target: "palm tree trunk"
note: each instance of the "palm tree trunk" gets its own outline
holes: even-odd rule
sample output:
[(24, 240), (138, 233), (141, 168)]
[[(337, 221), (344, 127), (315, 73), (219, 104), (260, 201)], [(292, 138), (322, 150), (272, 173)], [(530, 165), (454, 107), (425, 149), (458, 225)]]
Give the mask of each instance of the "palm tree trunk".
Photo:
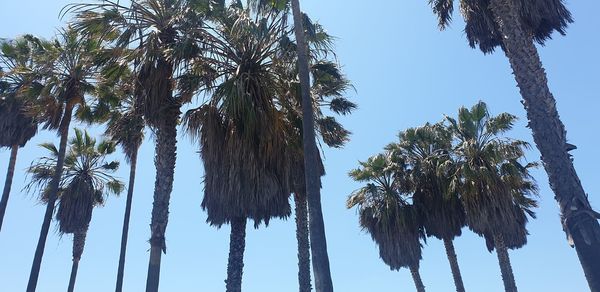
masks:
[(73, 292), (74, 290), (75, 283), (78, 270), (79, 263), (84, 249), (87, 232), (88, 228), (86, 227), (85, 229), (79, 232), (74, 233), (73, 242), (73, 260), (71, 272), (70, 279), (67, 292)]
[(425, 292), (425, 287), (422, 281), (419, 270), (419, 266), (417, 265), (413, 265), (409, 267), (417, 292)]
[(509, 60), (521, 93), (535, 142), (540, 152), (544, 167), (548, 175), (551, 187), (559, 204), (563, 220), (563, 228), (573, 242), (589, 285), (592, 291), (600, 291), (600, 225), (597, 220), (600, 215), (593, 211), (579, 179), (568, 152), (566, 132), (556, 108), (556, 102), (548, 87), (546, 74), (530, 33), (523, 30), (515, 2), (507, 0), (491, 0), (490, 6), (503, 37), (503, 42), (505, 53)]
[(460, 270), (455, 250), (452, 239), (445, 239), (443, 240), (446, 252), (450, 265), (453, 277), (457, 292), (465, 292), (465, 290)]
[(160, 265), (162, 252), (166, 252), (165, 233), (168, 221), (169, 206), (170, 196), (172, 191), (176, 158), (177, 144), (177, 123), (180, 112), (178, 107), (170, 109), (171, 113), (165, 113), (165, 118), (162, 125), (157, 129), (156, 136), (155, 161), (156, 175), (153, 205), (151, 223), (151, 237), (149, 241), (151, 246), (146, 288), (146, 292), (158, 292), (160, 273)]
[(0, 201), (0, 231), (1, 231), (3, 220), (7, 206), (13, 178), (19, 146), (16, 144), (11, 147), (11, 153), (4, 187), (2, 197)]
[(494, 242), (499, 263), (501, 271), (502, 278), (506, 292), (517, 292), (516, 284), (513, 273), (507, 248), (502, 234), (494, 234)]
[(122, 229), (122, 233), (120, 253), (118, 268), (116, 287), (116, 292), (121, 292), (122, 290), (124, 273), (124, 269), (126, 253), (129, 226), (131, 211), (136, 172), (138, 150), (136, 149), (132, 154), (130, 161), (130, 171), (128, 189), (126, 203), (126, 207), (124, 216), (124, 220)]
[(73, 259), (72, 267), (70, 277), (68, 289), (67, 291), (69, 292), (73, 292), (77, 273), (79, 264), (79, 259)]
[(246, 227), (246, 218), (234, 218), (231, 222), (230, 246), (227, 271), (226, 288), (226, 292), (241, 292), (242, 288), (242, 279), (244, 260), (243, 261), (245, 247)]
[(310, 82), (308, 56), (308, 46), (305, 37), (302, 14), (300, 8), (299, 0), (291, 0), (292, 6), (298, 54), (298, 63), (302, 97), (303, 129), (304, 137), (303, 142), (306, 188), (308, 201), (309, 213), (309, 226), (315, 287), (317, 292), (332, 292), (333, 288), (328, 257), (325, 230), (321, 206), (320, 191), (320, 176), (315, 135), (314, 115), (310, 93)]
[(298, 246), (298, 268), (299, 292), (311, 292), (310, 263), (310, 249), (308, 221), (308, 213), (306, 195), (302, 194), (296, 193), (294, 197), (295, 207), (296, 235)]
[(48, 233), (53, 214), (60, 181), (62, 175), (67, 144), (69, 128), (72, 118), (72, 113), (74, 105), (69, 103), (66, 107), (62, 122), (59, 128), (60, 138), (59, 151), (57, 159), (57, 163), (53, 178), (50, 184), (50, 189), (46, 209), (40, 234), (34, 257), (26, 292), (34, 292), (36, 289), (44, 251)]

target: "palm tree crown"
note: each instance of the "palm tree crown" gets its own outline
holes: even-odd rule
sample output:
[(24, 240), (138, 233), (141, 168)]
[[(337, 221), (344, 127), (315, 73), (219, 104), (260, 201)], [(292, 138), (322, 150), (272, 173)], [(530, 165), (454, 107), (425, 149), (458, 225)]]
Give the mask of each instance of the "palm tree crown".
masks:
[[(549, 39), (554, 31), (564, 35), (566, 27), (573, 21), (570, 13), (565, 6), (562, 0), (515, 0), (518, 10), (518, 16), (523, 29), (529, 33), (537, 43), (544, 44)], [(473, 1), (463, 0), (458, 0), (461, 13), (466, 22), (465, 32), (470, 45), (473, 48), (477, 47), (485, 53), (492, 53), (496, 47), (503, 46), (502, 39), (502, 35), (495, 20), (496, 19), (491, 9), (489, 0), (477, 0)], [(438, 16), (439, 26), (442, 30), (447, 27), (451, 21), (454, 8), (454, 0), (429, 0), (434, 13)]]

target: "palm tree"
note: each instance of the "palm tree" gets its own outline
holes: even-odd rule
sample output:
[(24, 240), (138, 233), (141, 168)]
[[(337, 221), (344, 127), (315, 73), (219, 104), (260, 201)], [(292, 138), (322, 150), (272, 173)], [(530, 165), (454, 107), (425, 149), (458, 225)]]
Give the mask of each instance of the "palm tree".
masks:
[[(281, 77), (278, 87), (281, 92), (277, 98), (288, 125), (288, 134), (289, 154), (293, 162), (291, 177), (295, 206), (296, 235), (298, 243), (299, 287), (301, 292), (311, 291), (310, 266), (310, 248), (304, 166), (302, 116), (300, 84), (298, 80), (298, 72), (296, 43), (285, 36), (280, 43), (281, 48), (275, 60), (277, 64), (276, 69)], [(303, 23), (307, 27), (306, 35), (310, 50), (311, 73), (312, 77), (311, 91), (317, 127), (318, 136), (327, 146), (335, 148), (343, 147), (348, 140), (350, 133), (332, 116), (328, 116), (322, 111), (323, 107), (327, 108), (333, 113), (340, 115), (350, 114), (357, 106), (345, 97), (346, 91), (353, 87), (342, 73), (338, 64), (327, 59), (331, 55), (335, 55), (332, 46), (332, 39), (318, 23), (314, 23), (306, 16)], [(324, 176), (325, 172), (320, 155), (317, 155), (320, 175)]]
[[(473, 1), (459, 0), (466, 23), (465, 31), (471, 47), (478, 46), (485, 53), (491, 53), (498, 45), (502, 48), (510, 63), (521, 94), (535, 142), (541, 154), (542, 161), (562, 214), (562, 224), (571, 245), (575, 247), (591, 290), (600, 291), (600, 225), (598, 221), (600, 214), (593, 210), (576, 172), (568, 152), (575, 148), (567, 142), (566, 131), (557, 111), (556, 102), (548, 86), (547, 77), (534, 43), (544, 44), (555, 30), (563, 35), (568, 24), (572, 22), (571, 15), (561, 0), (528, 1), (500, 0), (479, 0)], [(451, 20), (454, 0), (430, 0), (434, 11), (438, 15), (440, 28), (445, 28)]]
[(217, 80), (215, 90), (207, 103), (188, 112), (185, 118), (189, 134), (198, 140), (205, 171), (203, 208), (208, 214), (207, 222), (218, 228), (225, 224), (231, 224), (230, 247), (225, 291), (241, 291), (246, 225), (247, 218), (252, 219), (256, 228), (263, 222), (267, 225), (272, 218), (287, 218), (291, 211), (288, 199), (291, 192), (289, 176), (291, 163), (287, 153), (286, 131), (283, 116), (277, 109), (276, 100), (278, 77), (271, 60), (285, 31), (281, 14), (252, 15), (251, 11), (239, 5), (232, 5), (221, 15), (214, 33), (220, 36), (219, 44), (213, 53), (214, 60), (219, 62), (217, 74), (223, 77)]
[(309, 228), (313, 265), (313, 269), (315, 280), (315, 287), (317, 292), (333, 292), (333, 286), (329, 264), (324, 223), (321, 205), (320, 182), (317, 145), (315, 139), (315, 125), (311, 94), (310, 90), (309, 61), (309, 52), (303, 22), (303, 15), (300, 8), (299, 0), (291, 0), (291, 5), (294, 23), (294, 28), (297, 45), (297, 58), (302, 98), (303, 147), (304, 151), (305, 176), (306, 190), (309, 212)]
[(76, 109), (82, 109), (85, 104), (85, 94), (92, 92), (94, 88), (91, 81), (95, 74), (94, 52), (99, 49), (100, 43), (92, 39), (83, 37), (70, 27), (58, 33), (58, 38), (53, 41), (46, 41), (31, 37), (31, 41), (34, 46), (34, 61), (39, 67), (43, 86), (38, 97), (33, 103), (33, 111), (39, 120), (44, 123), (44, 129), (57, 130), (60, 140), (54, 176), (48, 186), (47, 205), (27, 287), (28, 292), (35, 291), (46, 241), (57, 197), (65, 159), (69, 129), (73, 114)]
[[(506, 183), (516, 178), (506, 178), (502, 168), (508, 166), (507, 162), (517, 161), (523, 157), (523, 147), (527, 146), (527, 142), (507, 139), (500, 136), (511, 129), (516, 117), (507, 113), (503, 113), (497, 116), (490, 116), (485, 102), (479, 102), (470, 109), (464, 108), (459, 109), (458, 119), (446, 117), (457, 143), (454, 148), (454, 152), (457, 157), (456, 166), (456, 172), (451, 183), (460, 193), (465, 212), (467, 225), (478, 235), (493, 239), (494, 245), (500, 261), (500, 265), (505, 288), (507, 292), (517, 291), (516, 285), (508, 257), (507, 242), (515, 242), (523, 237), (524, 224), (522, 211), (514, 205), (514, 193), (521, 190), (514, 190), (518, 183)], [(517, 180), (522, 181), (524, 177)]]
[(144, 120), (139, 108), (135, 104), (135, 99), (130, 94), (128, 99), (123, 100), (122, 107), (112, 112), (105, 134), (113, 141), (120, 145), (130, 166), (130, 170), (125, 211), (122, 232), (120, 253), (117, 277), (116, 292), (122, 291), (126, 251), (130, 218), (132, 205), (132, 201), (135, 181), (138, 151), (143, 141), (144, 135)]
[(405, 181), (407, 173), (406, 166), (402, 158), (397, 156), (393, 157), (388, 153), (369, 158), (366, 162), (360, 162), (360, 167), (348, 173), (351, 178), (366, 185), (352, 193), (347, 200), (347, 208), (358, 206), (359, 222), (362, 228), (366, 230), (378, 245), (381, 259), (394, 271), (404, 267), (409, 268), (418, 292), (425, 292), (425, 287), (422, 282), (419, 271), (419, 263), (421, 259), (421, 240), (424, 236), (415, 206), (410, 203), (410, 191)]
[[(534, 197), (538, 196), (538, 190), (536, 182), (529, 173), (529, 169), (537, 167), (537, 163), (529, 163), (523, 166), (519, 161), (524, 155), (523, 151), (517, 147), (516, 152), (512, 153), (513, 158), (509, 159), (500, 166), (500, 173), (503, 183), (510, 189), (516, 214), (517, 224), (516, 228), (512, 230), (508, 229), (498, 238), (491, 234), (484, 234), (488, 250), (491, 252), (496, 248), (499, 263), (502, 273), (504, 279), (507, 274), (509, 279), (514, 279), (514, 277), (507, 249), (517, 249), (523, 247), (527, 242), (528, 231), (526, 227), (528, 221), (527, 217), (536, 218), (533, 208), (537, 208), (538, 204)], [(498, 249), (495, 244), (499, 244)]]
[(415, 190), (413, 197), (413, 203), (416, 207), (427, 236), (433, 236), (443, 241), (451, 269), (457, 292), (465, 291), (453, 242), (454, 238), (460, 236), (465, 225), (465, 217), (464, 210), (457, 193), (449, 191), (450, 178), (453, 170), (453, 163), (451, 155), (451, 134), (442, 123), (432, 125), (428, 124), (421, 127), (407, 129), (399, 134), (399, 142), (389, 145), (386, 149), (396, 155), (405, 156), (409, 167), (409, 173), (410, 183)]
[[(115, 151), (114, 144), (104, 141), (97, 144), (96, 140), (90, 137), (88, 133), (75, 128), (75, 136), (70, 140), (68, 153), (66, 154), (63, 174), (59, 186), (58, 210), (56, 214), (60, 234), (73, 234), (73, 261), (68, 291), (73, 292), (80, 260), (84, 249), (85, 241), (92, 215), (93, 208), (104, 204), (106, 196), (110, 194), (118, 195), (123, 189), (123, 184), (112, 175), (119, 167), (119, 161), (106, 162), (106, 157)], [(29, 167), (28, 171), (31, 175), (31, 181), (26, 188), (41, 190), (43, 201), (48, 202), (49, 196), (48, 187), (53, 178), (58, 160), (59, 150), (51, 142), (40, 145), (50, 152), (49, 156), (40, 158)]]
[[(156, 134), (155, 162), (156, 176), (151, 224), (150, 254), (146, 292), (158, 292), (161, 255), (166, 251), (165, 234), (168, 221), (169, 203), (172, 190), (176, 157), (177, 129), (181, 106), (191, 101), (195, 89), (201, 86), (204, 79), (189, 76), (198, 76), (198, 72), (191, 74), (184, 70), (190, 60), (198, 55), (210, 37), (205, 32), (203, 5), (192, 5), (191, 1), (181, 0), (133, 0), (128, 8), (113, 1), (104, 1), (98, 4), (78, 4), (70, 6), (66, 11), (76, 13), (76, 28), (87, 34), (98, 36), (118, 35), (114, 42), (115, 48), (130, 52), (125, 58), (137, 61), (140, 65), (133, 69), (142, 92), (139, 96), (139, 104), (146, 122)], [(131, 51), (124, 49), (134, 47)]]
[(31, 71), (31, 50), (30, 43), (24, 38), (20, 38), (12, 42), (5, 41), (0, 44), (0, 147), (6, 147), (11, 149), (11, 153), (4, 187), (0, 204), (0, 230), (1, 230), (4, 217), (7, 206), (13, 178), (19, 147), (23, 147), (37, 133), (37, 122), (31, 115), (27, 113), (29, 103), (26, 96), (27, 87), (30, 87), (33, 83)]

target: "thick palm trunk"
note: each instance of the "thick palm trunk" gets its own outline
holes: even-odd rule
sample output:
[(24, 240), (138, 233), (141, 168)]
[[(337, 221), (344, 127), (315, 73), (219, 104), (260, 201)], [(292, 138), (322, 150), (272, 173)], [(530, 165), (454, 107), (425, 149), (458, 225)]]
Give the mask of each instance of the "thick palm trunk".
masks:
[(517, 292), (517, 289), (508, 252), (503, 236), (500, 234), (496, 234), (494, 237), (494, 243), (501, 271), (502, 278), (506, 292)]
[(19, 146), (15, 144), (11, 148), (11, 153), (4, 187), (2, 197), (0, 201), (0, 232), (1, 230), (4, 217), (7, 206), (13, 178), (14, 177), (14, 173)]
[(509, 60), (521, 93), (535, 142), (540, 152), (544, 167), (548, 175), (551, 187), (559, 204), (563, 220), (563, 227), (568, 237), (572, 239), (590, 287), (592, 291), (600, 291), (600, 226), (597, 221), (599, 214), (593, 211), (582, 186), (568, 152), (566, 132), (557, 110), (555, 100), (549, 89), (545, 72), (530, 33), (523, 30), (515, 2), (508, 0), (491, 0), (490, 6), (494, 14), (499, 28), (503, 36), (503, 43), (505, 52)]
[(444, 239), (443, 241), (450, 266), (454, 281), (457, 292), (465, 292), (465, 290), (460, 270), (453, 242), (451, 239)]
[(150, 255), (146, 288), (146, 292), (158, 292), (160, 273), (160, 265), (162, 253), (166, 252), (165, 233), (168, 221), (170, 196), (172, 191), (176, 158), (177, 128), (176, 128), (179, 115), (179, 108), (175, 108), (169, 113), (165, 113), (165, 119), (162, 124), (157, 130), (156, 135), (155, 161), (156, 175), (153, 206), (151, 222)]
[(75, 283), (78, 270), (79, 263), (84, 249), (87, 232), (88, 228), (86, 227), (85, 229), (79, 232), (74, 233), (73, 240), (73, 260), (71, 272), (70, 279), (67, 292), (73, 292), (74, 290)]
[(235, 218), (229, 223), (231, 224), (230, 245), (228, 263), (226, 285), (226, 292), (241, 292), (242, 288), (242, 277), (243, 273), (245, 244), (246, 230), (246, 218)]
[(314, 116), (312, 104), (312, 99), (310, 95), (310, 82), (308, 56), (308, 48), (305, 36), (300, 7), (299, 0), (292, 0), (292, 6), (298, 54), (298, 63), (302, 97), (303, 129), (304, 136), (303, 143), (306, 187), (309, 211), (309, 226), (315, 286), (317, 292), (333, 292), (333, 286), (330, 271), (326, 240), (325, 230), (321, 206), (320, 191), (320, 178), (319, 165), (317, 157), (318, 153), (315, 138), (315, 133)]
[(298, 270), (299, 292), (311, 292), (310, 263), (310, 247), (308, 221), (308, 208), (305, 194), (300, 194), (296, 193), (294, 197), (295, 207), (296, 235), (298, 247), (298, 264), (299, 272)]
[(417, 292), (425, 292), (425, 287), (422, 281), (419, 270), (419, 266), (418, 265), (414, 265), (409, 267)]
[(135, 180), (136, 173), (137, 159), (138, 150), (136, 149), (132, 154), (130, 161), (130, 171), (126, 203), (126, 207), (124, 216), (124, 220), (122, 229), (122, 233), (120, 253), (118, 268), (116, 287), (116, 292), (121, 292), (123, 284), (124, 270), (125, 261), (129, 226), (130, 218)]
[(68, 133), (72, 117), (73, 105), (68, 103), (65, 110), (64, 116), (59, 129), (60, 137), (59, 151), (57, 159), (57, 163), (53, 178), (50, 184), (50, 190), (48, 195), (48, 199), (39, 238), (34, 257), (26, 292), (34, 292), (36, 289), (44, 251), (48, 233), (51, 222), (57, 196), (60, 180), (62, 175), (68, 138)]

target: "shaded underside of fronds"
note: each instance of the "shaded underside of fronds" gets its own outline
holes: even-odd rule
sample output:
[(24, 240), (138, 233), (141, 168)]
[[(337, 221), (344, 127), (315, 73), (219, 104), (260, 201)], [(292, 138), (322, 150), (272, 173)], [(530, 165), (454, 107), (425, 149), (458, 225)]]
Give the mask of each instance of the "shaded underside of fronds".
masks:
[(417, 191), (413, 196), (413, 203), (418, 209), (420, 220), (428, 236), (433, 236), (439, 239), (450, 239), (462, 235), (462, 229), (466, 224), (465, 212), (461, 202), (458, 196), (446, 196), (442, 191), (428, 190), (426, 191)]
[(415, 208), (409, 205), (401, 206), (397, 205), (393, 206), (389, 205), (371, 205), (359, 207), (359, 215), (360, 225), (368, 232), (379, 247), (379, 253), (382, 260), (393, 270), (418, 265), (422, 257), (421, 250), (421, 245), (422, 231), (419, 226)]
[(0, 97), (0, 147), (9, 147), (16, 145), (23, 147), (37, 132), (37, 121), (27, 113), (25, 108), (26, 104), (23, 102), (16, 99)]
[(102, 197), (94, 188), (94, 185), (90, 178), (77, 177), (63, 190), (60, 193), (59, 201), (56, 216), (59, 226), (59, 231), (62, 233), (73, 233), (81, 231), (90, 223), (92, 216), (92, 211), (95, 205), (102, 202), (97, 201)]
[[(562, 0), (518, 0), (516, 4), (519, 11), (520, 20), (525, 31), (531, 33), (535, 41), (542, 44), (549, 39), (554, 31), (564, 35), (568, 24), (573, 22), (571, 15), (565, 6)], [(491, 53), (497, 47), (502, 45), (502, 38), (497, 24), (493, 14), (490, 8), (489, 0), (460, 0), (461, 12), (466, 22), (465, 31), (468, 40), (471, 47), (479, 47), (482, 52)], [(439, 16), (444, 16), (444, 13), (438, 13)]]
[(129, 110), (123, 113), (117, 113), (113, 115), (107, 126), (106, 135), (108, 136), (122, 147), (127, 159), (130, 159), (138, 149), (143, 141), (144, 135), (144, 120), (141, 114), (139, 114), (134, 110)]
[(289, 180), (290, 172), (288, 159), (285, 153), (286, 148), (284, 140), (280, 137), (283, 131), (267, 133), (263, 136), (250, 138), (239, 132), (234, 122), (220, 113), (216, 107), (205, 105), (188, 114), (186, 119), (189, 130), (199, 138), (202, 157), (205, 171), (204, 184), (204, 197), (201, 205), (208, 213), (208, 222), (213, 225), (220, 226), (237, 217), (246, 217), (255, 221), (255, 227), (264, 221), (267, 225), (271, 218), (284, 218), (290, 215), (291, 209), (288, 199), (291, 191)]

